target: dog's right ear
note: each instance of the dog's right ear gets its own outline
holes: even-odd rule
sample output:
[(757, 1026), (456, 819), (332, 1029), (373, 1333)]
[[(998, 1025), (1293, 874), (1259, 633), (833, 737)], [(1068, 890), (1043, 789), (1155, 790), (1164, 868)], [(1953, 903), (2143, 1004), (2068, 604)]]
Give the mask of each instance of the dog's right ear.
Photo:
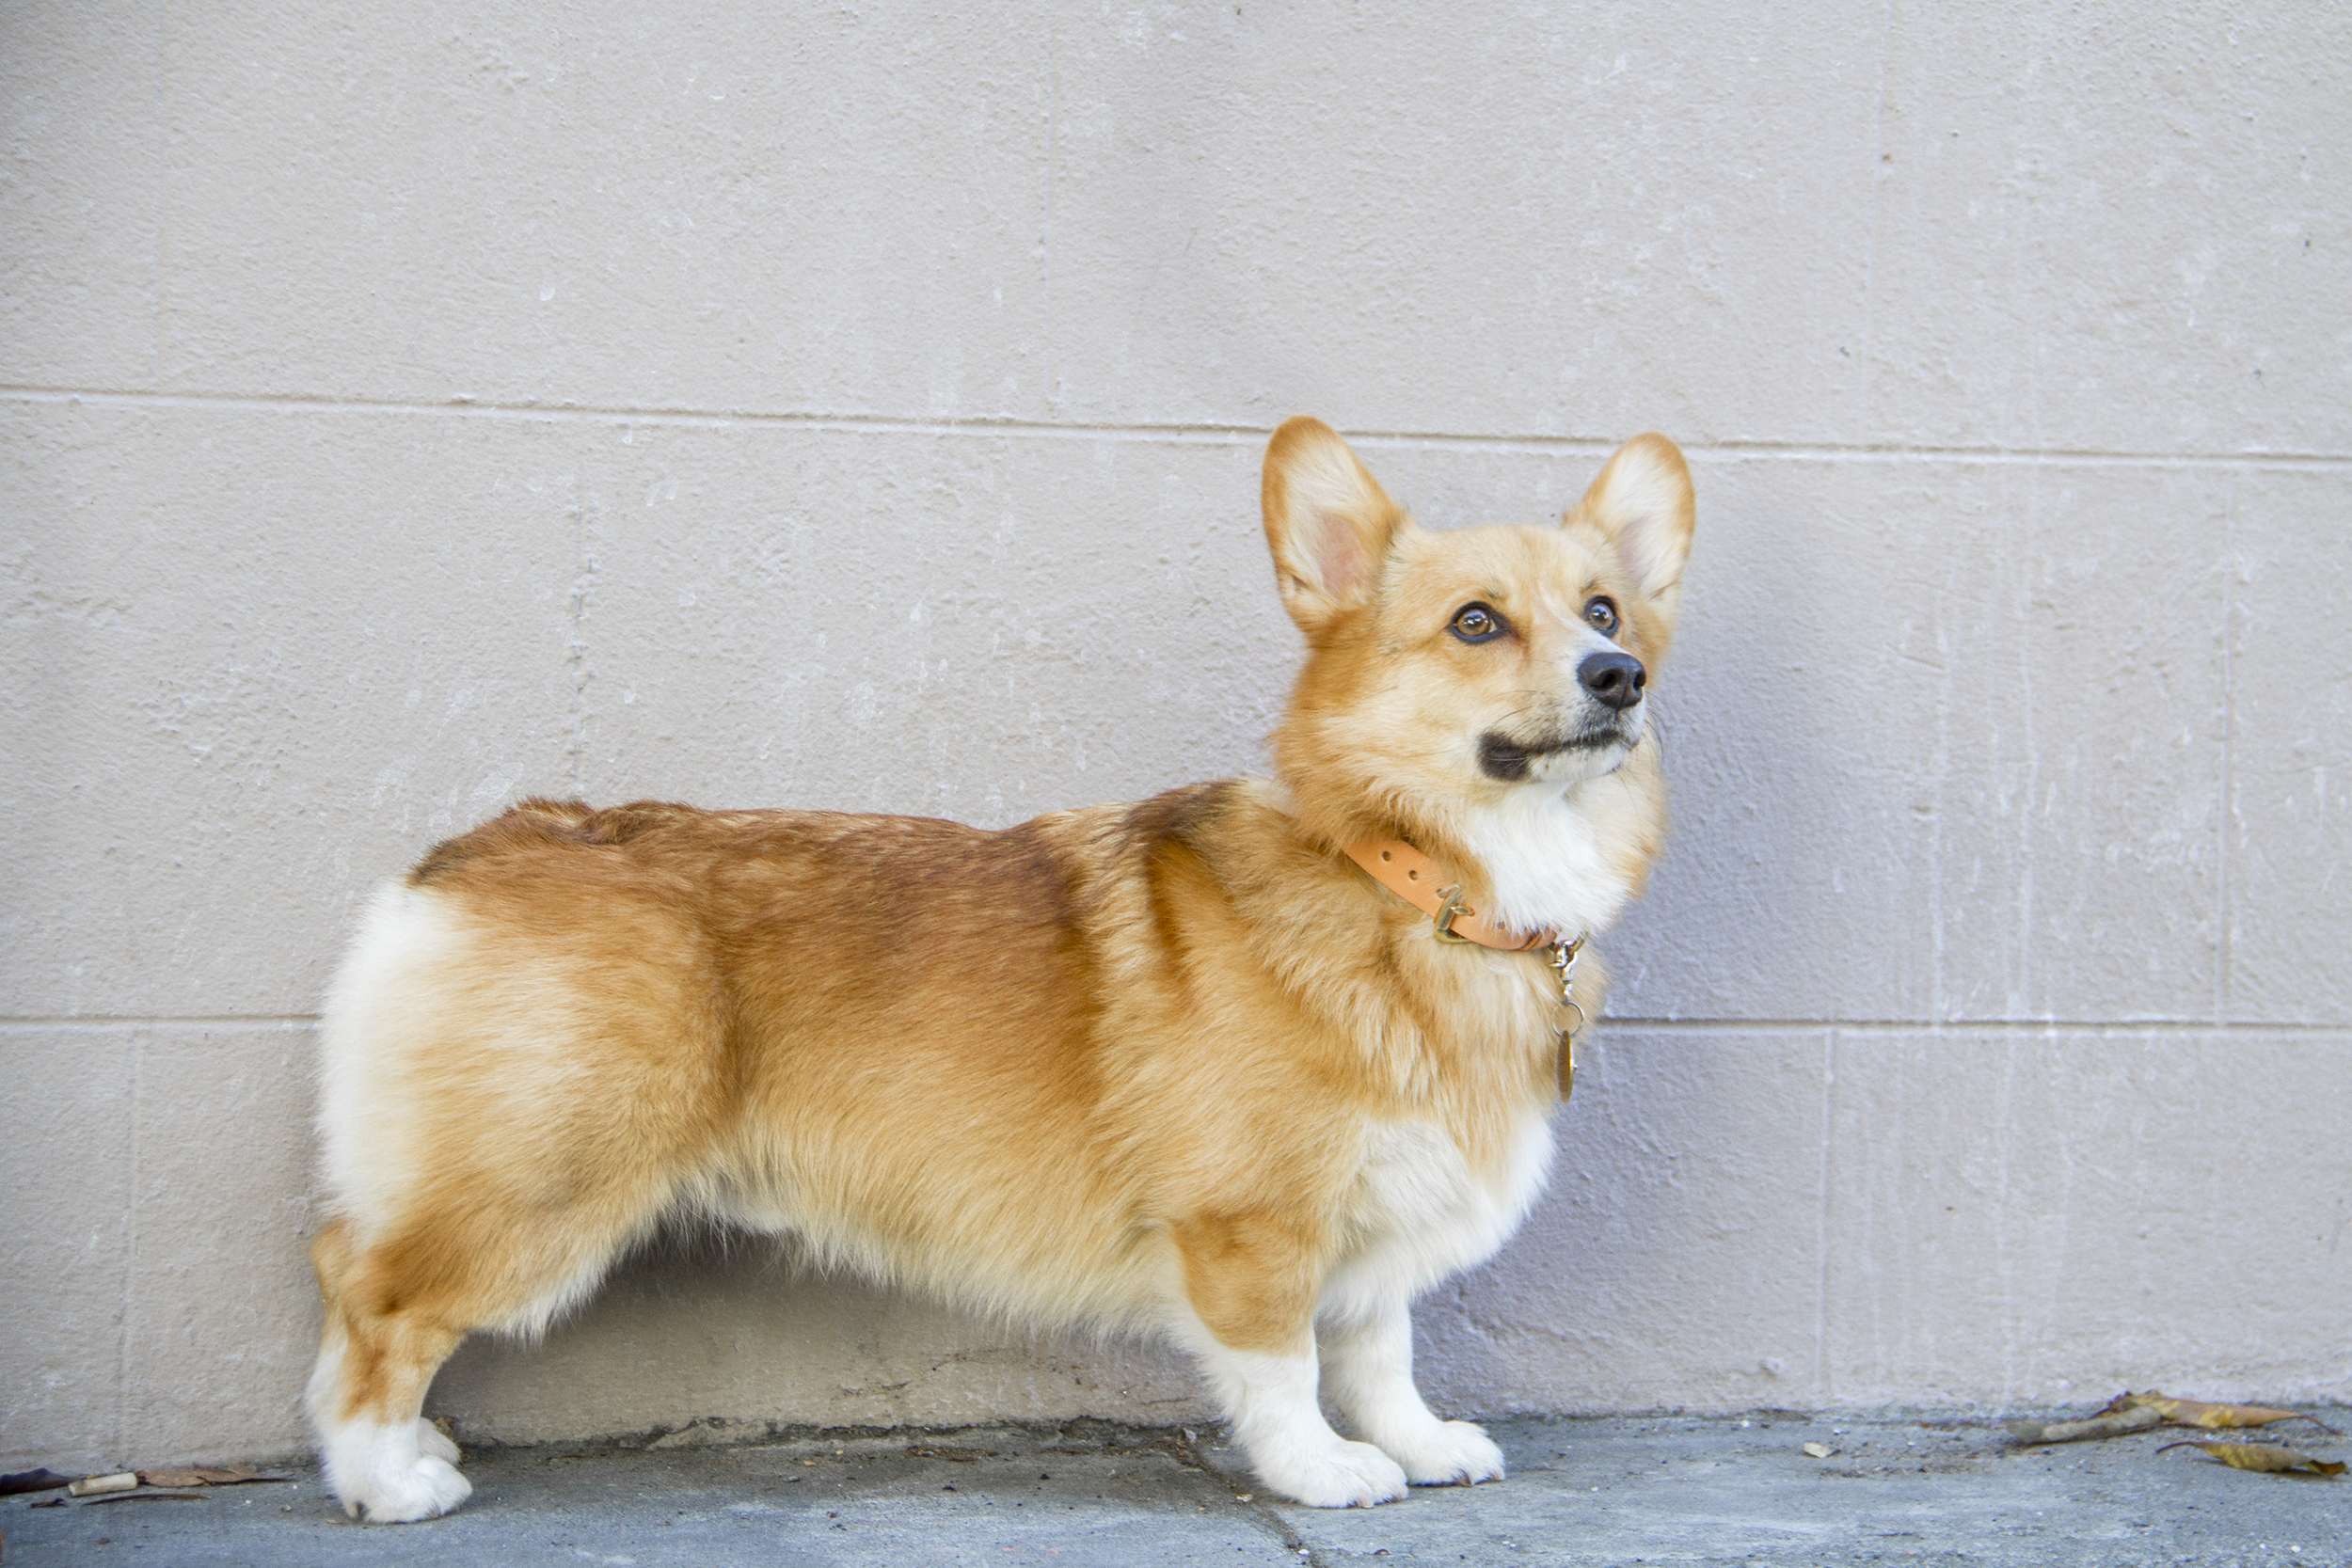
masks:
[(1282, 599), (1293, 618), (1311, 640), (1318, 639), (1334, 621), (1369, 602), (1403, 515), (1335, 431), (1318, 420), (1302, 416), (1288, 420), (1273, 433), (1264, 459), (1262, 496), (1264, 528)]

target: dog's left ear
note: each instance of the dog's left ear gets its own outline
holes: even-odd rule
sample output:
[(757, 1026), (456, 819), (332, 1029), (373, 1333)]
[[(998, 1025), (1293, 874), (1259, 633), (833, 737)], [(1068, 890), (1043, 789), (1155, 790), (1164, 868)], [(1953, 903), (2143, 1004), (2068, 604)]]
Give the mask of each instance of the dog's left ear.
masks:
[(1584, 523), (1597, 527), (1610, 538), (1628, 575), (1670, 626), (1678, 610), (1681, 577), (1694, 528), (1694, 494), (1686, 462), (1674, 441), (1655, 433), (1636, 436), (1613, 454), (1581, 501), (1563, 517), (1564, 528)]

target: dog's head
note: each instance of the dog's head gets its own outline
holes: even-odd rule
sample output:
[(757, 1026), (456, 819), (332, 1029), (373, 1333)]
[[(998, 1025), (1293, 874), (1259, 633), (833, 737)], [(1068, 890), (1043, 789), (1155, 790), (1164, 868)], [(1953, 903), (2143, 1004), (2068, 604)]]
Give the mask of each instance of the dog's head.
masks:
[(1434, 534), (1422, 529), (1387, 496), (1339, 435), (1318, 420), (1299, 417), (1276, 431), (1264, 458), (1263, 520), (1283, 601), (1312, 649), (1278, 745), (1282, 774), (1299, 797), (1335, 795), (1309, 814), (1333, 834), (1359, 830), (1370, 816), (1405, 828), (1533, 790), (1553, 795), (1622, 768), (1648, 732), (1649, 681), (1671, 639), (1693, 523), (1693, 492), (1681, 452), (1662, 436), (1642, 435), (1618, 451), (1558, 527), (1485, 527)]

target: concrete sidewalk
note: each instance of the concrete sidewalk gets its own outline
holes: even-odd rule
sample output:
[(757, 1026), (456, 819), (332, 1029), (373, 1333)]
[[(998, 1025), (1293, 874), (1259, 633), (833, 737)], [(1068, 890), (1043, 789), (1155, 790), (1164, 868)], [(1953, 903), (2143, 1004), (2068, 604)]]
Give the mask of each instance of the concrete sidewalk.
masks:
[[(455, 1516), (412, 1527), (365, 1527), (344, 1522), (306, 1464), (293, 1484), (228, 1487), (195, 1500), (90, 1500), (45, 1509), (22, 1497), (0, 1505), (6, 1568), (132, 1561), (183, 1568), (245, 1565), (499, 1564), (503, 1565), (964, 1564), (1027, 1565), (1444, 1563), (1915, 1563), (1993, 1565), (2352, 1564), (2352, 1481), (2240, 1473), (2186, 1451), (2154, 1452), (2180, 1431), (2026, 1451), (1983, 1422), (1762, 1414), (1741, 1418), (1518, 1418), (1490, 1425), (1513, 1464), (1510, 1480), (1471, 1489), (1418, 1490), (1406, 1501), (1369, 1511), (1324, 1512), (1279, 1505), (1258, 1492), (1219, 1435), (1083, 1424), (926, 1433), (812, 1433), (737, 1447), (611, 1445), (486, 1449), (467, 1456), (475, 1496)], [(2352, 1447), (2308, 1427), (2274, 1438), (2328, 1458)], [(2318, 1412), (2342, 1428), (2344, 1411)]]

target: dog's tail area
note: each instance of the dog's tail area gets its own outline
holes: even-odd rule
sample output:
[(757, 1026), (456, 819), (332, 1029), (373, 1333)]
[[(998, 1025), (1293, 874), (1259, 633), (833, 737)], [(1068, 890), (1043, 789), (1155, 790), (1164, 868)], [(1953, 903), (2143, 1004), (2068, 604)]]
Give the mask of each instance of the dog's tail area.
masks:
[(463, 889), (404, 883), (380, 891), (332, 987), (324, 1018), (320, 1144), (331, 1218), (311, 1246), (326, 1319), (308, 1400), (330, 1485), (351, 1513), (387, 1522), (446, 1513), (469, 1494), (452, 1446), (420, 1418), (432, 1376), (468, 1333), (485, 1328), (532, 1331), (592, 1291), (618, 1254), (651, 1229), (676, 1192), (686, 1158), (679, 1134), (692, 1120), (644, 1092), (649, 1065), (644, 1041), (677, 1033), (671, 1009), (632, 1012), (597, 975), (616, 966), (609, 955), (587, 950), (579, 932), (486, 916)]

